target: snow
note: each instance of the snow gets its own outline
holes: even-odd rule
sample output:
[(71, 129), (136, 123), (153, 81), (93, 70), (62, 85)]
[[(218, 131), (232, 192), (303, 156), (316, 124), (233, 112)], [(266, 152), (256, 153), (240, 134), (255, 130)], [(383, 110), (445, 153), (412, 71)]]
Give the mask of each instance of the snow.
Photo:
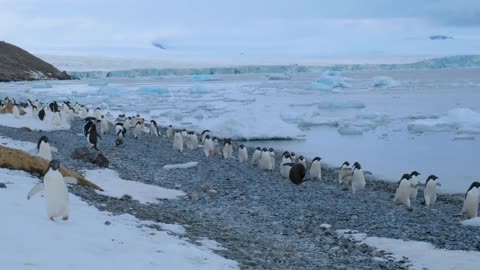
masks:
[(186, 162), (188, 163), (176, 164), (168, 164), (163, 166), (163, 169), (169, 170), (172, 169), (185, 169), (197, 166), (198, 164), (198, 162)]
[(391, 253), (396, 260), (401, 260), (406, 256), (412, 264), (411, 269), (416, 269), (420, 270), (427, 269), (443, 270), (460, 269), (477, 269), (480, 264), (480, 252), (473, 251), (453, 250), (440, 249), (436, 248), (431, 244), (426, 242), (412, 241), (406, 241), (402, 240), (377, 237), (369, 237), (365, 234), (354, 231), (346, 230), (338, 230), (337, 233), (342, 236), (349, 238), (362, 244), (365, 244), (374, 248)]
[[(143, 222), (130, 215), (126, 214), (115, 216), (105, 211), (99, 211), (74, 195), (70, 194), (71, 215), (68, 221), (59, 220), (52, 222), (47, 218), (44, 198), (38, 194), (30, 200), (26, 200), (26, 194), (39, 180), (23, 172), (0, 169), (0, 179), (8, 180), (7, 189), (0, 189), (0, 205), (2, 205), (3, 214), (9, 218), (2, 219), (2, 229), (0, 235), (4, 248), (0, 254), (2, 269), (46, 269), (50, 270), (79, 269), (103, 270), (110, 269), (239, 269), (238, 263), (218, 256), (205, 246), (196, 246), (165, 231), (159, 231), (149, 228), (147, 224), (157, 224), (153, 222)], [(106, 220), (112, 224), (106, 225)], [(129, 187), (123, 187), (126, 191)]]
[(462, 225), (469, 226), (475, 226), (480, 227), (480, 217), (475, 217), (477, 218), (468, 219), (461, 222)]
[(480, 134), (480, 113), (469, 108), (458, 108), (449, 110), (447, 114), (438, 118), (432, 119), (421, 119), (411, 122), (408, 126), (409, 131), (414, 132), (432, 132), (451, 131), (455, 131), (458, 133), (476, 134)]
[(340, 72), (330, 71), (326, 71), (324, 72), (323, 72), (320, 78), (312, 83), (308, 89), (313, 90), (317, 90), (330, 91), (337, 88), (348, 88), (352, 86), (347, 82), (349, 80), (343, 77), (342, 77)]
[(392, 78), (393, 77), (385, 76), (378, 76), (373, 78), (373, 82), (372, 86), (376, 88), (386, 88), (395, 87), (400, 85), (400, 83)]
[(104, 192), (96, 191), (97, 193), (108, 196), (119, 198), (126, 194), (130, 195), (134, 200), (138, 200), (141, 204), (153, 203), (157, 203), (159, 199), (175, 199), (186, 194), (181, 191), (168, 189), (153, 185), (150, 185), (135, 181), (121, 179), (116, 171), (109, 169), (100, 169), (98, 170), (85, 170), (84, 176), (88, 179), (94, 182), (105, 190)]
[(41, 130), (45, 131), (60, 130), (66, 130), (70, 129), (70, 124), (67, 122), (66, 117), (62, 117), (62, 122), (59, 127), (55, 126), (52, 119), (53, 114), (47, 112), (44, 121), (41, 121), (32, 117), (30, 111), (32, 110), (28, 108), (24, 110), (26, 110), (26, 114), (17, 119), (14, 115), (10, 113), (0, 114), (0, 125), (9, 127), (18, 128), (26, 127), (32, 130)]
[(28, 153), (32, 153), (37, 151), (37, 145), (33, 143), (25, 141), (14, 140), (10, 138), (2, 136), (0, 136), (0, 144), (3, 146), (15, 149), (21, 150)]

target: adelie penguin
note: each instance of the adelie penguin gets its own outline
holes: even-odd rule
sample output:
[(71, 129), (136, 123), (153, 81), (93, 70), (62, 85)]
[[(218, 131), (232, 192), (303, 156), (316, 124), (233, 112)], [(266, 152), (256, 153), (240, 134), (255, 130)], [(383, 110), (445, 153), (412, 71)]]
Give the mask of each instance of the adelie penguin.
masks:
[(269, 148), (269, 153), (271, 161), (271, 166), (270, 170), (274, 170), (275, 168), (276, 162), (274, 149), (273, 148)]
[(300, 155), (297, 162), (302, 164), (302, 166), (303, 164), (306, 169), (307, 167), (307, 162), (303, 155)]
[(143, 130), (143, 123), (139, 121), (135, 123), (135, 125), (133, 133), (134, 138), (137, 139), (139, 138)]
[(191, 131), (189, 132), (188, 133), (188, 141), (190, 146), (189, 148), (190, 150), (194, 150), (198, 148), (198, 137), (196, 133), (192, 131)]
[(362, 169), (360, 164), (357, 162), (355, 162), (353, 166), (353, 169), (351, 181), (352, 181), (351, 186), (353, 194), (355, 194), (357, 192), (365, 189), (366, 183), (364, 173)]
[(411, 185), (410, 180), (411, 177), (410, 174), (404, 174), (401, 179), (395, 194), (394, 201), (395, 204), (402, 204), (408, 207), (409, 208), (411, 207), (410, 196)]
[(151, 120), (150, 123), (150, 134), (152, 134), (156, 136), (160, 136), (160, 133), (158, 129), (157, 122), (155, 120)]
[(231, 139), (227, 138), (225, 139), (224, 140), (223, 155), (225, 160), (232, 159), (233, 157), (233, 148)]
[(47, 171), (43, 178), (43, 182), (38, 184), (31, 190), (27, 196), (27, 200), (43, 189), (47, 205), (47, 213), (50, 220), (54, 221), (55, 218), (61, 216), (63, 220), (68, 220), (69, 216), (69, 211), (68, 190), (64, 179), (62, 175), (59, 170), (60, 168), (60, 162), (57, 160), (52, 160), (49, 164)]
[(37, 156), (38, 156), (51, 162), (52, 158), (51, 148), (49, 144), (48, 139), (46, 136), (42, 136), (39, 140), (37, 144)]
[(467, 191), (465, 196), (464, 203), (462, 209), (462, 217), (466, 219), (469, 219), (476, 218), (478, 214), (479, 195), (480, 183), (478, 182), (473, 182)]
[(280, 165), (281, 166), (286, 163), (291, 163), (292, 161), (290, 155), (291, 154), (287, 151), (285, 151), (282, 155), (282, 157)]
[(259, 161), (261, 156), (262, 150), (260, 147), (257, 147), (254, 151), (252, 155), (251, 164), (254, 166), (258, 166)]
[(104, 135), (108, 133), (109, 129), (109, 124), (107, 118), (103, 115), (102, 114), (100, 118), (100, 122), (101, 134), (103, 134)]
[(97, 129), (95, 124), (93, 124), (90, 128), (88, 132), (86, 138), (87, 136), (87, 141), (91, 147), (98, 151), (99, 151), (98, 147), (97, 146), (98, 142), (98, 138), (100, 137), (97, 132)]
[(410, 193), (410, 199), (411, 201), (415, 201), (416, 198), (418, 193), (418, 184), (419, 186), (418, 176), (421, 174), (416, 171), (414, 171), (410, 173), (410, 182), (411, 186)]
[(19, 117), (20, 119), (20, 110), (18, 104), (16, 104), (16, 101), (13, 105), (12, 109), (12, 113), (14, 116), (14, 117), (18, 119)]
[(52, 119), (55, 126), (60, 127), (62, 123), (62, 118), (59, 110), (55, 111), (54, 114), (53, 119)]
[(45, 109), (43, 107), (38, 113), (38, 118), (42, 121), (43, 121), (46, 115)]
[(321, 158), (317, 156), (312, 161), (309, 173), (310, 173), (310, 179), (315, 180), (321, 180), (321, 164), (320, 162)]
[(267, 148), (263, 148), (261, 154), (259, 162), (259, 166), (261, 170), (272, 170), (272, 164), (271, 156)]
[(344, 185), (342, 184), (348, 185), (351, 179), (352, 175), (352, 168), (350, 167), (350, 163), (347, 161), (345, 161), (341, 166), (339, 172), (339, 176), (338, 178), (339, 184)]
[(209, 157), (214, 155), (214, 147), (212, 139), (211, 140), (210, 135), (207, 134), (205, 137), (204, 142), (204, 148), (203, 146), (204, 153), (206, 157)]
[(122, 138), (125, 137), (126, 131), (125, 126), (124, 128), (123, 123), (116, 123), (115, 126), (115, 131), (118, 138)]
[[(305, 178), (306, 173), (306, 169), (303, 164), (299, 163), (296, 163), (292, 165), (290, 170), (289, 173), (289, 178), (293, 183), (298, 185), (302, 183), (304, 178)], [(285, 166), (293, 163), (287, 163), (283, 165)]]
[(291, 160), (293, 163), (297, 162), (296, 154), (293, 152), (291, 152), (290, 155)]
[(238, 158), (239, 162), (243, 163), (244, 162), (248, 161), (248, 155), (247, 148), (242, 144), (241, 144), (238, 149)]
[(290, 172), (291, 169), (294, 164), (295, 166), (295, 163), (288, 162), (284, 162), (286, 163), (281, 164), (280, 168), (280, 172), (281, 176), (285, 178), (289, 178)]
[(174, 148), (175, 149), (181, 152), (183, 152), (183, 136), (181, 135), (181, 131), (175, 131), (174, 136), (173, 144)]
[(201, 142), (204, 143), (206, 136), (209, 135), (210, 130), (206, 129), (208, 130), (203, 130), (201, 134)]
[(437, 181), (438, 177), (434, 175), (431, 175), (427, 178), (424, 191), (424, 202), (427, 207), (432, 207), (434, 204), (437, 198)]
[(169, 138), (173, 137), (173, 129), (172, 125), (170, 125), (167, 127), (166, 134), (167, 138)]

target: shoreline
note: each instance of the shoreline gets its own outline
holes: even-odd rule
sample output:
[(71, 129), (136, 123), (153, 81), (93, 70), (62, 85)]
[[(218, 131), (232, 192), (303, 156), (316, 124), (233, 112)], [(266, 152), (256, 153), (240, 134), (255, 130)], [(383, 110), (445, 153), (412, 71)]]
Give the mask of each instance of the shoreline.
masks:
[[(187, 228), (186, 237), (192, 241), (205, 237), (219, 242), (226, 250), (216, 252), (226, 257), (238, 261), (243, 269), (284, 269), (299, 268), (312, 269), (324, 267), (343, 269), (382, 267), (391, 269), (408, 266), (408, 260), (401, 263), (389, 258), (387, 254), (369, 247), (356, 246), (355, 242), (336, 235), (335, 230), (352, 229), (374, 236), (430, 242), (439, 248), (455, 250), (480, 250), (477, 242), (467, 236), (478, 233), (478, 228), (460, 225), (458, 218), (452, 216), (461, 211), (461, 202), (455, 194), (440, 195), (435, 209), (428, 209), (419, 204), (420, 198), (413, 205), (413, 212), (408, 211), (405, 207), (393, 205), (395, 182), (389, 182), (366, 175), (367, 190), (357, 196), (352, 196), (351, 192), (341, 190), (337, 182), (336, 168), (322, 165), (322, 178), (327, 180), (306, 182), (298, 187), (280, 176), (277, 165), (273, 172), (264, 172), (251, 167), (250, 162), (241, 164), (234, 160), (227, 161), (218, 156), (206, 159), (202, 150), (191, 151), (186, 149), (183, 154), (173, 150), (172, 143), (169, 139), (145, 134), (137, 141), (129, 136), (125, 139), (125, 147), (116, 149), (113, 145), (114, 135), (104, 135), (99, 148), (110, 160), (110, 169), (117, 171), (122, 179), (129, 179), (173, 189), (179, 189), (187, 193), (187, 197), (177, 200), (160, 200), (158, 204), (144, 205), (136, 201), (111, 198), (82, 187), (72, 187), (71, 191), (99, 209), (117, 214), (130, 213), (139, 219), (182, 224)], [(73, 122), (71, 130), (60, 130), (48, 132), (30, 132), (19, 129), (0, 126), (0, 134), (15, 139), (35, 142), (41, 134), (46, 134), (59, 152), (53, 155), (67, 166), (78, 170), (99, 169), (92, 164), (70, 159), (72, 149), (86, 145), (85, 137), (79, 136), (84, 122), (78, 119)], [(198, 161), (198, 166), (188, 169), (162, 170), (162, 165)], [(331, 224), (332, 228), (324, 228), (320, 224)], [(383, 257), (385, 261), (376, 261), (374, 257)], [(215, 194), (208, 193), (212, 189), (216, 190)], [(250, 158), (253, 152), (249, 149)]]

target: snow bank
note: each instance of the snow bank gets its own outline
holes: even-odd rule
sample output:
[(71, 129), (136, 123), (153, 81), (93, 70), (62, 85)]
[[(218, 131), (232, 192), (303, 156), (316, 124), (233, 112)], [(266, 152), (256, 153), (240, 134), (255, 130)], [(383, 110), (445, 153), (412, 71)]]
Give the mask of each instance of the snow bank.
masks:
[(25, 152), (30, 153), (34, 151), (36, 152), (36, 147), (38, 146), (34, 143), (25, 141), (14, 140), (10, 138), (2, 136), (0, 136), (0, 144), (3, 146), (11, 148), (20, 150)]
[(372, 86), (376, 88), (384, 88), (395, 87), (400, 85), (400, 83), (392, 78), (393, 77), (385, 76), (376, 76), (378, 77), (374, 77), (373, 80)]
[(121, 179), (116, 171), (108, 169), (101, 169), (99, 170), (87, 170), (85, 173), (85, 177), (102, 187), (106, 191), (102, 192), (98, 191), (98, 193), (109, 196), (119, 198), (126, 194), (130, 195), (134, 199), (144, 204), (149, 203), (155, 203), (159, 201), (156, 199), (175, 199), (186, 194), (181, 191), (168, 189), (153, 185), (150, 185), (135, 181)]
[(475, 226), (480, 227), (480, 217), (475, 217), (477, 218), (474, 218), (462, 221), (461, 224), (467, 226)]
[(67, 122), (66, 117), (62, 117), (62, 122), (60, 126), (55, 126), (52, 120), (53, 114), (49, 114), (48, 111), (43, 122), (38, 119), (35, 119), (31, 116), (29, 107), (26, 109), (26, 114), (19, 118), (15, 118), (13, 114), (8, 113), (4, 114), (0, 114), (0, 125), (9, 127), (18, 128), (26, 127), (32, 130), (41, 130), (45, 131), (60, 130), (66, 130), (70, 129), (70, 124)]
[(347, 230), (338, 230), (337, 233), (342, 236), (349, 238), (362, 244), (366, 244), (374, 248), (388, 252), (393, 254), (393, 257), (398, 260), (402, 260), (405, 256), (412, 262), (412, 269), (433, 269), (437, 270), (466, 269), (478, 269), (480, 262), (480, 252), (472, 251), (449, 250), (436, 248), (431, 244), (426, 242), (412, 241), (406, 241), (402, 240), (377, 237), (369, 237), (365, 234)]
[(68, 221), (50, 221), (47, 217), (44, 197), (37, 195), (30, 200), (26, 200), (26, 194), (39, 180), (23, 172), (0, 169), (0, 179), (7, 179), (12, 184), (7, 184), (7, 189), (0, 189), (0, 205), (2, 205), (3, 213), (7, 218), (2, 219), (2, 229), (0, 233), (1, 244), (4, 248), (0, 254), (0, 258), (2, 269), (26, 270), (31, 269), (47, 269), (51, 270), (78, 269), (100, 270), (113, 269), (239, 269), (238, 264), (215, 254), (204, 246), (197, 246), (164, 231), (159, 231), (146, 227), (143, 222), (130, 215), (125, 214), (116, 216), (104, 211), (99, 211), (74, 195), (70, 194), (71, 215)]
[(468, 108), (457, 108), (448, 111), (447, 115), (434, 119), (419, 119), (412, 122), (408, 125), (408, 130), (411, 132), (432, 132), (451, 131), (455, 131), (458, 133), (476, 134), (480, 134), (480, 113), (479, 113)]
[(198, 162), (188, 162), (187, 163), (177, 164), (165, 165), (164, 164), (163, 169), (169, 170), (170, 169), (185, 169), (197, 166), (198, 164)]
[(347, 82), (349, 80), (343, 77), (342, 77), (340, 72), (330, 71), (326, 71), (324, 72), (323, 72), (320, 78), (312, 83), (309, 88), (311, 90), (319, 90), (330, 91), (337, 88), (348, 88), (352, 86)]

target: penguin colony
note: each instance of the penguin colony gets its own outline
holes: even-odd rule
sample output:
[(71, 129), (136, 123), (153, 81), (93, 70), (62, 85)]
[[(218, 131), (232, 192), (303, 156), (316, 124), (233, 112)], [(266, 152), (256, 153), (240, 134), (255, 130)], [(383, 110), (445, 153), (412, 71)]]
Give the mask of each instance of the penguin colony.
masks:
[[(84, 118), (85, 122), (83, 132), (89, 146), (98, 151), (100, 135), (108, 134), (110, 130), (110, 125), (113, 125), (116, 138), (114, 142), (114, 146), (122, 146), (127, 135), (131, 135), (135, 139), (139, 139), (145, 133), (168, 138), (173, 140), (173, 147), (176, 151), (183, 152), (185, 148), (189, 150), (195, 150), (203, 145), (203, 151), (207, 159), (218, 154), (227, 160), (235, 159), (239, 162), (248, 162), (248, 148), (242, 144), (237, 147), (237, 156), (234, 156), (234, 145), (231, 138), (220, 139), (210, 135), (211, 130), (205, 130), (198, 134), (193, 131), (175, 129), (172, 125), (167, 125), (164, 136), (161, 127), (152, 119), (147, 127), (144, 119), (140, 115), (128, 116), (121, 114), (114, 120), (111, 114), (104, 115), (99, 107), (94, 110), (93, 116), (89, 116), (89, 110), (86, 106), (76, 103), (72, 105), (69, 101), (63, 102), (61, 106), (55, 101), (46, 105), (41, 103), (37, 100), (26, 103), (20, 104), (14, 99), (6, 98), (0, 101), (0, 109), (13, 105), (12, 112), (15, 118), (22, 118), (21, 110), (30, 110), (33, 117), (41, 122), (48, 119), (47, 115), (52, 115), (51, 120), (54, 125), (60, 126), (62, 121), (62, 112), (68, 121), (73, 121), (75, 116)], [(59, 171), (60, 162), (53, 159), (47, 136), (42, 136), (37, 143), (37, 155), (51, 162), (41, 184), (35, 186), (28, 194), (28, 199), (41, 190), (45, 190), (45, 195), (47, 202), (47, 212), (50, 219), (61, 216), (64, 220), (68, 219), (69, 210), (68, 203), (68, 191), (63, 178)], [(423, 185), (419, 180), (420, 172), (413, 171), (402, 175), (394, 195), (393, 203), (403, 205), (409, 208), (418, 196), (418, 188), (424, 186), (424, 193), (423, 204), (427, 207), (433, 207), (437, 198), (438, 177), (434, 175), (429, 175)], [(285, 151), (282, 155), (278, 165), (281, 176), (298, 185), (306, 181), (315, 180), (322, 180), (320, 156), (313, 158), (309, 165), (305, 157), (301, 155), (297, 157), (294, 152)], [(339, 167), (338, 182), (343, 187), (350, 187), (351, 193), (356, 194), (366, 189), (365, 175), (359, 162), (354, 162), (352, 166), (346, 161)], [(267, 171), (273, 171), (277, 164), (274, 149), (257, 147), (252, 153), (250, 161), (251, 166)], [(480, 182), (473, 182), (466, 192), (461, 214), (463, 218), (469, 219), (477, 217), (478, 211)], [(101, 126), (98, 133), (97, 125)]]

